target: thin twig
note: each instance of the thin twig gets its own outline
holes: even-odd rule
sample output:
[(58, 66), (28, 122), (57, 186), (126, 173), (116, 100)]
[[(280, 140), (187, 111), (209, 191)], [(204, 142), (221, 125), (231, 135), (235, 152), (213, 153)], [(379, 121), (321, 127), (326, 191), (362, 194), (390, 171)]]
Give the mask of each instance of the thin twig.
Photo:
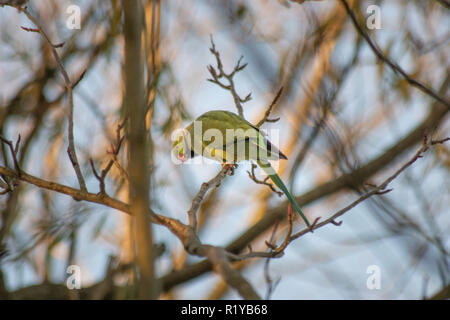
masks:
[(293, 227), (293, 222), (292, 207), (290, 203), (289, 202), (288, 209), (288, 229), (287, 234), (282, 244), (274, 250), (272, 251), (276, 254), (282, 253), (289, 243), (289, 239), (292, 233)]
[[(19, 150), (19, 146), (21, 139), (21, 135), (19, 134), (18, 138), (14, 146), (13, 142), (7, 139), (0, 135), (0, 139), (4, 144), (8, 145), (14, 165), (14, 167), (19, 178), (21, 175), (21, 169), (17, 157)], [(13, 191), (18, 184), (15, 178), (10, 179), (5, 175), (1, 174), (0, 186), (3, 190), (0, 193), (2, 195), (9, 193), (7, 192)], [(7, 165), (6, 157), (5, 159), (5, 165)]]
[[(117, 157), (119, 153), (125, 137), (121, 135), (121, 130), (122, 130), (127, 119), (125, 119), (122, 123), (118, 125), (116, 132), (116, 144), (111, 144), (111, 151), (107, 151), (112, 157), (112, 158), (101, 172), (100, 176), (96, 170), (92, 158), (90, 161), (91, 167), (95, 177), (99, 182), (100, 191), (99, 193), (103, 195), (106, 194), (105, 187), (105, 179), (113, 164), (118, 164), (121, 169), (125, 171), (118, 162)], [(125, 173), (127, 178), (129, 176)]]
[(72, 84), (72, 89), (74, 89), (81, 81), (84, 77), (87, 71), (87, 67), (80, 75), (77, 80), (73, 83)]
[[(40, 33), (41, 35), (50, 47), (54, 58), (63, 77), (67, 93), (68, 107), (68, 137), (69, 145), (67, 151), (68, 155), (76, 174), (81, 190), (86, 191), (86, 186), (85, 181), (82, 174), (77, 156), (75, 147), (74, 136), (73, 111), (74, 107), (73, 102), (73, 89), (74, 87), (62, 62), (56, 49), (62, 46), (62, 44), (53, 44), (37, 19), (30, 14), (26, 7), (17, 6), (16, 8), (27, 16), (36, 27), (36, 29), (21, 27), (27, 31)], [(74, 84), (76, 85), (82, 77)]]
[[(267, 284), (267, 288), (266, 293), (265, 300), (269, 300), (273, 292), (281, 280), (281, 277), (279, 277), (274, 281), (270, 275), (269, 271), (269, 267), (271, 259), (267, 258), (264, 264), (264, 274), (265, 280)], [(271, 241), (270, 241), (272, 244), (275, 233), (274, 231), (272, 234)]]
[(253, 163), (252, 162), (252, 167), (251, 172), (249, 171), (247, 171), (248, 174), (251, 179), (257, 184), (265, 185), (267, 186), (275, 193), (279, 196), (281, 197), (283, 194), (283, 192), (276, 190), (272, 183), (267, 182), (269, 178), (269, 176), (267, 176), (264, 180), (260, 180), (256, 177), (255, 172), (256, 167), (257, 169), (257, 165)]
[[(277, 247), (274, 242), (275, 235), (279, 224), (278, 220), (275, 224), (269, 241), (265, 241), (266, 246), (271, 250), (263, 252), (262, 251), (258, 252), (250, 251), (250, 253), (233, 256), (234, 259), (239, 261), (251, 258), (278, 258), (284, 255), (284, 251), (289, 243), (289, 240), (292, 234), (293, 228), (293, 218), (291, 205), (289, 202), (288, 207), (288, 230), (284, 240), (282, 244)], [(266, 275), (266, 283), (267, 281), (270, 287), (270, 281), (268, 281)]]
[(260, 127), (266, 122), (276, 122), (280, 120), (280, 118), (276, 118), (272, 119), (269, 118), (270, 114), (271, 113), (273, 108), (276, 104), (281, 96), (283, 89), (283, 87), (281, 87), (278, 91), (272, 102), (266, 110), (264, 115), (262, 119), (255, 125), (258, 129)]
[(8, 145), (13, 161), (15, 169), (16, 170), (19, 177), (20, 177), (21, 173), (21, 168), (20, 170), (19, 162), (17, 158), (17, 156), (19, 149), (19, 145), (21, 138), (20, 134), (18, 137), (18, 139), (15, 144), (14, 146), (13, 143), (13, 142), (7, 139), (0, 135), (0, 140), (4, 143)]

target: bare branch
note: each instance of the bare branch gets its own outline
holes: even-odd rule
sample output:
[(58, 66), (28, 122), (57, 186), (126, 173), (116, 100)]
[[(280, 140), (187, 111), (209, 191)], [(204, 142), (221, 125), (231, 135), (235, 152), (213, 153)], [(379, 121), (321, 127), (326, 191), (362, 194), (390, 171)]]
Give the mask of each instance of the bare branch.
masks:
[[(244, 56), (241, 56), (234, 68), (232, 72), (227, 74), (223, 68), (223, 64), (220, 57), (220, 53), (216, 49), (213, 38), (211, 34), (211, 45), (210, 52), (215, 56), (217, 64), (217, 70), (210, 64), (207, 68), (213, 78), (207, 80), (218, 85), (222, 88), (229, 91), (232, 95), (239, 115), (244, 118), (242, 103), (245, 103), (251, 100), (251, 92), (245, 98), (241, 98), (237, 92), (235, 86), (233, 78), (236, 73), (242, 71), (247, 65), (247, 63), (241, 65), (241, 62)], [(227, 79), (228, 84), (224, 84), (221, 80), (223, 78)]]
[(246, 279), (236, 270), (232, 267), (227, 257), (224, 249), (218, 247), (208, 246), (207, 251), (207, 257), (213, 265), (213, 270), (220, 275), (225, 282), (230, 286), (236, 289), (241, 296), (245, 299), (250, 300), (260, 300), (261, 298)]
[(17, 156), (19, 149), (19, 145), (21, 138), (20, 134), (14, 146), (13, 143), (13, 142), (9, 140), (8, 140), (0, 135), (0, 140), (4, 143), (8, 145), (13, 161), (15, 169), (19, 177), (21, 174), (21, 170), (19, 164), (19, 160), (18, 162)]
[(196, 231), (198, 223), (197, 220), (197, 212), (207, 192), (212, 188), (218, 187), (223, 180), (227, 175), (228, 171), (230, 167), (224, 166), (220, 172), (213, 178), (207, 182), (203, 183), (199, 191), (193, 199), (192, 202), (191, 207), (188, 212), (189, 224), (194, 231)]
[(101, 172), (100, 176), (96, 170), (92, 158), (90, 161), (91, 167), (95, 177), (99, 182), (100, 190), (100, 194), (106, 194), (105, 187), (105, 179), (113, 164), (119, 165), (122, 173), (122, 169), (125, 173), (126, 178), (128, 178), (128, 175), (124, 169), (120, 165), (117, 159), (117, 155), (119, 154), (121, 147), (125, 137), (121, 135), (121, 130), (122, 130), (127, 119), (125, 119), (122, 123), (118, 125), (116, 132), (116, 144), (111, 144), (111, 151), (107, 151), (112, 157), (112, 158)]
[(252, 163), (252, 167), (251, 172), (249, 171), (247, 171), (248, 174), (251, 179), (257, 184), (265, 185), (267, 186), (275, 193), (279, 196), (281, 197), (283, 194), (283, 192), (276, 190), (273, 184), (268, 182), (267, 182), (269, 178), (268, 176), (263, 180), (259, 180), (256, 176), (254, 171), (257, 167), (257, 165)]
[(287, 246), (289, 242), (289, 239), (292, 233), (293, 227), (293, 222), (292, 207), (290, 203), (289, 202), (288, 209), (288, 231), (286, 236), (282, 244), (278, 247), (273, 250), (273, 252), (276, 255), (283, 252), (284, 250)]
[[(41, 35), (50, 47), (54, 58), (63, 77), (67, 93), (68, 107), (68, 137), (69, 145), (67, 151), (68, 155), (76, 174), (81, 190), (86, 191), (86, 186), (80, 167), (76, 152), (74, 140), (73, 127), (73, 107), (74, 109), (73, 100), (73, 90), (74, 86), (71, 81), (66, 70), (63, 65), (59, 55), (56, 49), (62, 46), (64, 44), (59, 44), (55, 45), (51, 42), (48, 36), (37, 19), (30, 14), (26, 6), (24, 7), (17, 6), (16, 8), (27, 16), (37, 28), (35, 29), (22, 27), (25, 31), (37, 32), (41, 34)], [(76, 83), (80, 82), (78, 80)]]
[[(292, 234), (293, 226), (293, 221), (292, 208), (290, 202), (288, 205), (288, 230), (284, 240), (281, 245), (277, 247), (274, 241), (275, 236), (279, 223), (275, 223), (274, 229), (273, 230), (269, 241), (266, 240), (265, 243), (270, 250), (269, 252), (256, 252), (250, 251), (249, 253), (245, 254), (238, 255), (234, 257), (237, 260), (243, 260), (251, 258), (278, 258), (283, 256), (284, 251), (290, 241), (289, 240)], [(266, 281), (269, 285), (269, 289), (272, 284), (270, 280), (268, 275), (266, 275)]]
[(276, 104), (281, 96), (283, 89), (283, 87), (281, 87), (274, 98), (272, 102), (267, 109), (263, 117), (255, 126), (258, 128), (262, 126), (265, 122), (276, 122), (280, 120), (280, 118), (270, 119), (269, 120), (270, 112), (271, 114), (273, 108)]
[(73, 84), (72, 82), (72, 89), (74, 89), (81, 81), (84, 77), (87, 71), (87, 68), (83, 70), (83, 71), (78, 78)]
[[(269, 300), (272, 294), (276, 287), (279, 283), (281, 279), (281, 277), (274, 281), (270, 275), (269, 270), (269, 266), (271, 259), (267, 258), (264, 265), (264, 274), (265, 280), (267, 284), (266, 297), (264, 299)], [(273, 247), (272, 243), (274, 243), (276, 233), (279, 223), (278, 221), (277, 223), (275, 223), (273, 231), (269, 241), (269, 248)], [(267, 242), (266, 240), (266, 244), (267, 246)]]

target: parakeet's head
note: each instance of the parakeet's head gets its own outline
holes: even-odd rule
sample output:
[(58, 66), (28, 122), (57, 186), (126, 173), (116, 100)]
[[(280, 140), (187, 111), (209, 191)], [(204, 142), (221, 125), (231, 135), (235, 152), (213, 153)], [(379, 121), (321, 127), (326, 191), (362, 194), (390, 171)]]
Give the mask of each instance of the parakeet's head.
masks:
[(191, 158), (192, 157), (192, 153), (188, 145), (188, 143), (185, 130), (183, 130), (177, 134), (174, 138), (174, 142), (172, 148), (172, 155), (175, 159), (179, 161), (184, 162)]

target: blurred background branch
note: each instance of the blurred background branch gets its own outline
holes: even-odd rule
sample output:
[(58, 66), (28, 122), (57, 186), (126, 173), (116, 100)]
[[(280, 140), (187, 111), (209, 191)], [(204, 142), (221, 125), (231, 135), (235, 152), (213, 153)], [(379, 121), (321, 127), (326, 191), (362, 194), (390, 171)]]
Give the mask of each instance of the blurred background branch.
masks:
[[(436, 145), (390, 184), (394, 192), (364, 200), (336, 221), (332, 215), (372, 191), (410, 159), (420, 147), (425, 132), (432, 141), (449, 135), (449, 33), (444, 27), (450, 19), (447, 1), (225, 1), (201, 1), (190, 4), (159, 0), (79, 2), (79, 29), (69, 1), (5, 1), (0, 1), (0, 105), (0, 209), (0, 298), (107, 299), (153, 298), (170, 299), (236, 298), (421, 299), (447, 299), (450, 278), (449, 235), (449, 183), (450, 153), (448, 144)], [(252, 171), (251, 164), (241, 163), (229, 179), (219, 164), (175, 166), (170, 160), (171, 132), (212, 108), (238, 112), (251, 122), (263, 126), (269, 137), (290, 159), (279, 164), (278, 171), (310, 218), (332, 222), (291, 242), (276, 259), (267, 259), (276, 244), (283, 244), (287, 235), (302, 233), (296, 219), (289, 221), (287, 203), (265, 185), (257, 185), (245, 174)], [(382, 280), (380, 290), (368, 290), (367, 267), (373, 265), (380, 267)], [(67, 266), (81, 267), (81, 289), (68, 289), (66, 281), (72, 278)], [(368, 19), (376, 18), (372, 7), (379, 8), (380, 28), (369, 28)], [(78, 168), (67, 160), (67, 144), (76, 151)], [(221, 188), (201, 188), (205, 181), (214, 181), (219, 171)], [(9, 5), (19, 6), (37, 20), (32, 25), (23, 13)], [(116, 130), (123, 123), (122, 137)], [(255, 171), (258, 182), (265, 178)]]

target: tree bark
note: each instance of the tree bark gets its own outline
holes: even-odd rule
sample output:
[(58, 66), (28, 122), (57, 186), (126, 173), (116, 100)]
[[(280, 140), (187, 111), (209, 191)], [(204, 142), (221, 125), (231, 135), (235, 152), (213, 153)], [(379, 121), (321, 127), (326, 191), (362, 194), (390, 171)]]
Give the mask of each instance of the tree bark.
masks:
[(132, 209), (135, 233), (134, 240), (138, 270), (137, 298), (142, 299), (155, 299), (156, 295), (152, 251), (152, 231), (149, 214), (150, 201), (149, 197), (150, 189), (150, 180), (148, 166), (148, 134), (145, 124), (145, 114), (146, 108), (144, 98), (144, 86), (141, 36), (142, 32), (141, 10), (139, 1), (123, 1), (124, 19), (125, 53), (125, 114), (129, 117), (128, 138), (129, 143), (128, 154), (128, 171), (130, 179), (129, 190), (129, 197)]

